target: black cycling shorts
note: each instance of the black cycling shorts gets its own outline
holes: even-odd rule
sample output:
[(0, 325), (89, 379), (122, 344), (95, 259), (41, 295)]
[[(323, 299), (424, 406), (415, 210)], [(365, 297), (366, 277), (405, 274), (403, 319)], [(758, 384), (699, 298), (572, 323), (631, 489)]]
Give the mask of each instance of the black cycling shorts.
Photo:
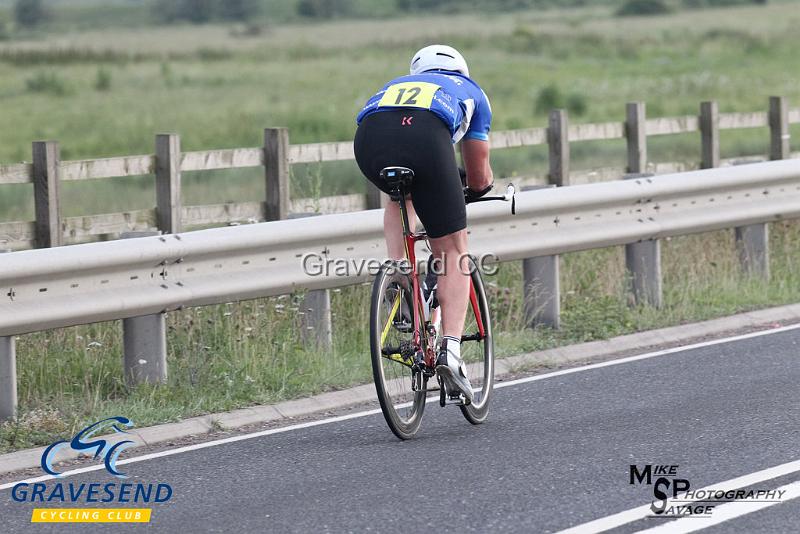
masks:
[(356, 132), (354, 146), (356, 160), (363, 174), (382, 191), (389, 194), (391, 189), (378, 175), (383, 168), (391, 166), (407, 167), (414, 171), (415, 177), (410, 189), (411, 197), (415, 209), (429, 236), (435, 238), (444, 236), (466, 228), (466, 211), (461, 180), (456, 161), (450, 132), (442, 120), (427, 109), (390, 110), (373, 113), (363, 119)]

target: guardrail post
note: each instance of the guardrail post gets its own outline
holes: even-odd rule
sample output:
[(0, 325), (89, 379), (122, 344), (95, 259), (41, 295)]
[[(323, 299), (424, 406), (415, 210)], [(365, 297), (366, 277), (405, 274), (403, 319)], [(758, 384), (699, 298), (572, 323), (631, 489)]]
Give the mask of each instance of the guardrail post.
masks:
[[(303, 312), (302, 319), (302, 328), (301, 335), (305, 344), (321, 349), (330, 349), (333, 343), (332, 336), (332, 323), (330, 297), (330, 289), (308, 290), (299, 308)], [(289, 215), (289, 219), (313, 217), (321, 214), (316, 213), (294, 213)]]
[(700, 107), (699, 124), (701, 135), (701, 168), (705, 169), (718, 167), (720, 163), (719, 124), (719, 118), (718, 105), (716, 101), (707, 101), (701, 103)]
[(17, 388), (16, 365), (15, 338), (11, 336), (0, 337), (0, 422), (16, 418), (17, 404)]
[(647, 161), (646, 115), (645, 102), (630, 102), (626, 104), (626, 137), (628, 158), (627, 173), (642, 173), (646, 171)]
[[(18, 399), (17, 392), (16, 363), (15, 340), (14, 336), (0, 336), (0, 422), (14, 419), (16, 415)], [(0, 250), (0, 253), (12, 252), (10, 250)]]
[(63, 234), (61, 222), (59, 165), (60, 167), (60, 150), (57, 141), (38, 141), (33, 143), (32, 150), (33, 178), (34, 186), (36, 248), (56, 247), (63, 245)]
[(568, 116), (566, 111), (562, 109), (555, 109), (550, 112), (548, 125), (547, 136), (549, 148), (549, 183), (558, 186), (564, 186), (569, 185), (569, 173), (570, 151), (568, 132)]
[(785, 97), (780, 97), (772, 96), (769, 100), (769, 118), (770, 136), (771, 140), (770, 145), (770, 159), (775, 160), (786, 159), (790, 157), (790, 135), (788, 117), (788, 110), (789, 106)]
[[(560, 263), (559, 254), (523, 259), (523, 285), (524, 319), (527, 327), (546, 326), (556, 329), (560, 328)], [(553, 186), (531, 185), (522, 187), (521, 191), (528, 191), (548, 188)]]
[(769, 262), (769, 250), (768, 227), (768, 223), (757, 223), (734, 228), (736, 250), (739, 258), (740, 267), (746, 275), (759, 277), (765, 280), (769, 280), (770, 275)]
[(557, 329), (560, 328), (560, 298), (559, 255), (551, 255), (538, 257), (523, 259), (524, 303), (524, 310), (526, 325), (531, 328), (541, 325)]
[(266, 185), (265, 220), (272, 221), (286, 219), (289, 213), (290, 205), (289, 180), (290, 165), (289, 160), (289, 136), (287, 128), (266, 128), (264, 134), (264, 158)]
[(178, 233), (182, 231), (181, 222), (182, 203), (181, 198), (181, 172), (180, 168), (181, 152), (180, 137), (176, 134), (157, 134), (156, 139), (156, 192), (157, 214), (157, 228), (163, 233)]
[[(630, 276), (634, 302), (638, 304), (643, 304), (658, 308), (662, 307), (662, 280), (660, 240), (654, 239), (637, 242), (625, 245), (626, 268)], [(652, 174), (644, 174), (628, 174), (623, 179), (633, 179), (652, 176)]]
[(735, 239), (741, 267), (748, 275), (755, 276), (768, 280), (770, 276), (769, 264), (768, 235), (768, 225), (764, 223), (735, 227)]
[(328, 289), (307, 291), (301, 306), (303, 313), (302, 328), (302, 336), (305, 343), (323, 349), (330, 349), (332, 345), (332, 324), (331, 315), (330, 292)]
[[(141, 383), (165, 383), (167, 379), (167, 365), (166, 326), (165, 321), (166, 313), (158, 313), (150, 315), (123, 319), (123, 366), (125, 382), (131, 387)], [(120, 235), (121, 239), (135, 238), (159, 235), (160, 232), (125, 232)]]

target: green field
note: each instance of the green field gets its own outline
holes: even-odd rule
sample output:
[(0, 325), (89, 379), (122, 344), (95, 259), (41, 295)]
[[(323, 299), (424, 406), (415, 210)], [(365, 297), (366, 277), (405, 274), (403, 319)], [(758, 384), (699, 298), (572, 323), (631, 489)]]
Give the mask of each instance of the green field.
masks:
[[(152, 152), (155, 132), (180, 132), (184, 150), (260, 146), (263, 127), (288, 126), (292, 143), (349, 140), (354, 132), (354, 116), (367, 97), (387, 79), (404, 72), (411, 53), (424, 44), (442, 40), (460, 47), (470, 61), (471, 69), (492, 100), (496, 130), (545, 125), (548, 108), (566, 104), (574, 122), (622, 121), (626, 101), (645, 100), (649, 117), (696, 114), (701, 100), (716, 99), (722, 112), (765, 110), (769, 95), (783, 95), (800, 107), (800, 76), (796, 70), (800, 15), (795, 2), (772, 2), (767, 5), (689, 12), (650, 18), (615, 18), (607, 5), (574, 9), (403, 18), (391, 21), (359, 20), (265, 25), (258, 35), (233, 25), (147, 27), (145, 19), (134, 19), (129, 28), (74, 27), (62, 20), (62, 30), (24, 34), (25, 39), (0, 42), (0, 164), (30, 160), (30, 141), (44, 138), (60, 140), (63, 159), (78, 159)], [(299, 335), (301, 295), (180, 311), (169, 315), (169, 386), (128, 389), (122, 381), (120, 325), (108, 323), (22, 336), (18, 341), (20, 420), (0, 426), (0, 452), (46, 443), (104, 415), (126, 414), (140, 426), (258, 403), (271, 402), (369, 381), (370, 373), (365, 325), (368, 311), (368, 288), (360, 286), (333, 291), (334, 350), (322, 353), (305, 349)], [(731, 231), (665, 240), (663, 247), (665, 306), (660, 310), (629, 306), (621, 247), (565, 255), (561, 266), (563, 330), (523, 328), (520, 263), (505, 264), (489, 284), (499, 353), (504, 355), (725, 315), (749, 309), (800, 301), (800, 223), (771, 224), (771, 282), (750, 279), (739, 273)], [(66, 216), (152, 207), (155, 198), (151, 176), (63, 184), (63, 210)], [(262, 171), (251, 171), (184, 174), (186, 204), (195, 204), (263, 198)], [(293, 168), (293, 196), (326, 195), (364, 190), (353, 161)], [(541, 172), (547, 168), (546, 146), (496, 151), (492, 157), (499, 177)], [(573, 169), (625, 165), (624, 141), (578, 143), (572, 146)], [(649, 139), (651, 161), (699, 160), (699, 135), (680, 135)], [(768, 140), (766, 128), (722, 134), (722, 157), (766, 153)], [(0, 185), (0, 221), (33, 218), (31, 187)]]
[[(548, 108), (567, 104), (574, 122), (622, 120), (626, 101), (645, 100), (649, 117), (696, 114), (701, 100), (718, 99), (721, 112), (765, 110), (769, 95), (782, 95), (800, 105), (800, 86), (795, 68), (800, 12), (792, 1), (759, 6), (683, 12), (652, 18), (616, 18), (609, 7), (404, 18), (391, 21), (357, 20), (266, 26), (261, 35), (243, 36), (237, 25), (171, 26), (81, 30), (0, 43), (0, 123), (14, 126), (0, 128), (0, 163), (30, 161), (31, 140), (59, 139), (64, 159), (79, 159), (153, 152), (155, 132), (180, 132), (184, 150), (260, 146), (263, 127), (288, 126), (292, 143), (346, 140), (353, 138), (354, 116), (366, 99), (387, 79), (404, 72), (410, 55), (421, 45), (442, 40), (459, 46), (470, 61), (471, 70), (492, 99), (495, 130), (545, 125)], [(155, 204), (152, 178), (131, 178), (64, 185), (64, 209), (67, 216), (147, 208)], [(257, 170), (219, 173), (186, 173), (186, 194), (191, 203), (214, 203), (263, 197), (263, 179)], [(353, 162), (294, 168), (295, 196), (309, 195), (315, 175), (322, 178), (324, 195), (363, 191), (364, 184)], [(546, 148), (497, 151), (493, 156), (497, 173), (502, 176), (543, 171), (546, 167)], [(624, 145), (612, 142), (576, 145), (573, 149), (574, 169), (624, 164)], [(698, 136), (675, 136), (652, 141), (651, 160), (699, 159)], [(32, 219), (30, 186), (5, 186), (0, 197), (0, 220)], [(722, 140), (723, 157), (766, 152), (766, 131), (726, 132)]]

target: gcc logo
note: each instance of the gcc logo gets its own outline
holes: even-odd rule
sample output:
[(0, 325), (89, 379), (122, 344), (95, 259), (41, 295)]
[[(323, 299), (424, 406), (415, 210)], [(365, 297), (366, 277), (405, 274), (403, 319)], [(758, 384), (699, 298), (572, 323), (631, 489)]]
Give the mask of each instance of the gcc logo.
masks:
[(125, 474), (116, 471), (116, 462), (120, 453), (135, 442), (131, 440), (120, 441), (106, 449), (108, 442), (104, 439), (87, 440), (109, 427), (116, 433), (128, 434), (120, 426), (127, 428), (134, 426), (133, 422), (124, 417), (116, 416), (96, 422), (80, 431), (69, 441), (65, 440), (57, 441), (46, 448), (41, 459), (41, 467), (47, 474), (60, 477), (61, 473), (55, 471), (52, 466), (53, 456), (57, 450), (67, 445), (72, 449), (78, 451), (95, 451), (94, 458), (98, 458), (102, 453), (104, 458), (104, 464), (108, 472), (119, 478), (127, 478)]

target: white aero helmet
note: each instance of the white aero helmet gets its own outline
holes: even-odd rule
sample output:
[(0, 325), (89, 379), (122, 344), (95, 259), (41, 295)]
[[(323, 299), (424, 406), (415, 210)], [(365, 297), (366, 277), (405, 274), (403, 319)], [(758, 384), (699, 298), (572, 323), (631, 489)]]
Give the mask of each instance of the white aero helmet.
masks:
[(455, 49), (449, 46), (436, 44), (428, 46), (421, 49), (413, 56), (410, 66), (410, 75), (418, 74), (426, 71), (439, 69), (459, 72), (465, 76), (469, 76), (469, 70), (466, 62), (463, 56)]

